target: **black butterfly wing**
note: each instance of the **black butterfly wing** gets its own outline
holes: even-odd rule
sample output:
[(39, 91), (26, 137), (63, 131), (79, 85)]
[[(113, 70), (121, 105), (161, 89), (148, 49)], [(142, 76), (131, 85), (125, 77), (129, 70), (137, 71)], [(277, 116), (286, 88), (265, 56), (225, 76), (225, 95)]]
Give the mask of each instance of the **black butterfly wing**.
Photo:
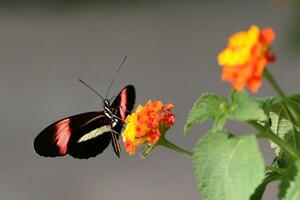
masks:
[(117, 124), (112, 124), (112, 120), (105, 115), (104, 112), (101, 112), (101, 115), (96, 119), (86, 124), (75, 131), (74, 135), (70, 139), (68, 146), (68, 152), (71, 156), (75, 158), (86, 159), (92, 157), (94, 157), (99, 154), (103, 152), (108, 146), (112, 138), (112, 131), (116, 128)]
[[(89, 112), (65, 118), (56, 122), (52, 124), (46, 128), (35, 138), (34, 143), (34, 148), (37, 153), (42, 156), (49, 157), (63, 156), (69, 154), (74, 157), (79, 158), (86, 158), (94, 156), (100, 153), (108, 146), (111, 139), (110, 134), (111, 130), (102, 128), (100, 127), (108, 127), (105, 125), (110, 125), (111, 120), (106, 117), (103, 112)], [(95, 135), (90, 133), (95, 130), (99, 131)]]
[(116, 116), (123, 121), (117, 123), (116, 127), (114, 127), (115, 132), (119, 133), (117, 134), (112, 134), (112, 144), (114, 151), (119, 158), (121, 155), (121, 151), (119, 143), (118, 144), (118, 139), (122, 128), (126, 118), (128, 114), (130, 114), (134, 106), (135, 102), (136, 95), (135, 94), (135, 89), (133, 85), (127, 85), (127, 86), (123, 88), (119, 94), (116, 97), (111, 105), (112, 111), (113, 112), (115, 116)]

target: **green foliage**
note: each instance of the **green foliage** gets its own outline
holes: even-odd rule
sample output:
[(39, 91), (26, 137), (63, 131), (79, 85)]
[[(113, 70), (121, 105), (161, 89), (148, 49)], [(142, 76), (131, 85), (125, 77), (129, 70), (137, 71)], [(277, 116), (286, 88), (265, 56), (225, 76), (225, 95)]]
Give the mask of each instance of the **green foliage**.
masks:
[(213, 131), (222, 130), (225, 123), (227, 119), (232, 119), (241, 121), (258, 120), (267, 120), (267, 117), (264, 111), (261, 107), (262, 104), (259, 103), (250, 97), (249, 94), (244, 91), (239, 92), (233, 91), (231, 95), (231, 104), (223, 97), (210, 93), (206, 93), (199, 98), (193, 106), (188, 116), (184, 129), (185, 134), (189, 132), (192, 126), (198, 123), (201, 123), (209, 119), (214, 119)]
[[(206, 200), (257, 200), (262, 199), (263, 194), (268, 184), (275, 180), (281, 180), (284, 174), (280, 189), (280, 199), (300, 199), (300, 173), (298, 173), (300, 166), (300, 161), (294, 161), (300, 158), (300, 95), (294, 95), (283, 99), (277, 98), (253, 99), (246, 91), (233, 91), (230, 97), (230, 101), (221, 96), (210, 93), (206, 93), (199, 98), (192, 108), (188, 116), (184, 129), (185, 134), (190, 131), (191, 127), (196, 124), (204, 122), (207, 120), (213, 120), (213, 126), (210, 132), (200, 139), (194, 148), (193, 163), (197, 180), (198, 189)], [(240, 136), (238, 137), (224, 130), (224, 125), (229, 119), (247, 122), (257, 129), (257, 134), (272, 140), (271, 145), (275, 150), (276, 156), (272, 167), (268, 167), (269, 171), (265, 172), (264, 161), (257, 145), (256, 139), (256, 135)], [(286, 174), (284, 168), (289, 167)]]
[(221, 120), (221, 116), (225, 114), (228, 107), (228, 103), (226, 99), (220, 96), (210, 93), (205, 93), (196, 101), (192, 108), (192, 109), (189, 114), (184, 128), (184, 133), (187, 134), (190, 130), (192, 126), (198, 123), (201, 123), (209, 119), (215, 119), (220, 118)]
[(289, 166), (282, 178), (282, 181), (279, 187), (280, 190), (279, 195), (280, 200), (296, 200), (300, 199), (300, 160), (297, 160), (294, 165)]
[[(280, 103), (273, 105), (271, 109), (270, 108), (269, 117), (271, 122), (270, 127), (273, 133), (280, 137), (280, 138), (296, 147), (298, 146), (297, 143), (296, 139), (297, 137), (297, 133), (293, 125), (290, 120), (286, 110), (283, 107)], [(271, 143), (271, 148), (275, 148), (275, 152), (277, 156), (277, 163), (281, 166), (287, 166), (289, 162), (290, 158), (282, 151), (280, 147), (272, 142)]]
[[(270, 120), (270, 124), (268, 124), (273, 133), (281, 138), (285, 142), (289, 144), (294, 147), (300, 151), (300, 130), (298, 126), (294, 124), (291, 118), (286, 106), (284, 102), (278, 98), (271, 99), (265, 100), (264, 107), (265, 112), (268, 114)], [(291, 161), (291, 158), (275, 143), (271, 142), (271, 147), (275, 149), (276, 156), (276, 164), (281, 167), (287, 167)], [(300, 113), (300, 95), (294, 95), (289, 98), (289, 103), (294, 107), (296, 112)]]
[(247, 92), (243, 91), (240, 92), (234, 91), (231, 93), (231, 97), (232, 105), (230, 111), (228, 114), (230, 119), (235, 119), (241, 121), (257, 120), (261, 120), (262, 121), (267, 120), (267, 117), (262, 108), (261, 108), (259, 103), (252, 99), (252, 98)]
[(235, 137), (225, 131), (218, 131), (220, 132), (209, 133), (199, 140), (194, 150), (193, 163), (197, 179), (198, 187), (205, 200), (248, 200), (251, 195), (263, 180), (264, 178), (264, 162), (257, 145), (256, 138), (254, 135)]

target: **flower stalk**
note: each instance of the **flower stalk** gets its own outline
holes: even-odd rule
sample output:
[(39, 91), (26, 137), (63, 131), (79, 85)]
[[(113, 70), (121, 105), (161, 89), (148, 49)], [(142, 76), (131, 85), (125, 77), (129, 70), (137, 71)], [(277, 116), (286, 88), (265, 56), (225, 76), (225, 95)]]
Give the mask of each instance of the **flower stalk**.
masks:
[(295, 111), (294, 109), (290, 104), (288, 99), (283, 91), (277, 83), (276, 81), (269, 70), (265, 69), (264, 73), (264, 77), (269, 83), (278, 95), (283, 101), (285, 103), (282, 103), (283, 108), (286, 110), (291, 117), (293, 122), (298, 124), (299, 126), (299, 116)]
[(276, 92), (279, 96), (279, 97), (283, 99), (283, 100), (286, 99), (286, 96), (283, 91), (277, 83), (273, 77), (271, 73), (268, 69), (265, 69), (264, 74), (264, 78), (269, 82), (272, 87)]
[(267, 129), (269, 130), (263, 132), (262, 135), (269, 139), (276, 144), (284, 151), (288, 154), (289, 154), (291, 158), (295, 160), (300, 159), (300, 152), (292, 146), (289, 144), (285, 142), (278, 136), (273, 133), (272, 133), (270, 129)]
[(177, 152), (181, 154), (190, 158), (192, 158), (193, 153), (178, 146), (169, 141), (164, 137), (163, 137), (158, 141), (158, 145), (162, 146), (169, 149)]
[(285, 169), (271, 166), (266, 166), (266, 170), (269, 171), (275, 172), (281, 175), (285, 173)]

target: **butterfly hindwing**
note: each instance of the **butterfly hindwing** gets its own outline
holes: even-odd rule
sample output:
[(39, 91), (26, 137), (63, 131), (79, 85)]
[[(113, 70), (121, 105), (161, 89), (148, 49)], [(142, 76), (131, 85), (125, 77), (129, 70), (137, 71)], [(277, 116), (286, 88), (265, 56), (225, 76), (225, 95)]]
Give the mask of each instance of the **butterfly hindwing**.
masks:
[(111, 133), (113, 128), (111, 123), (111, 119), (109, 119), (102, 111), (100, 117), (93, 121), (79, 128), (71, 138), (68, 144), (68, 152), (72, 157), (79, 158), (85, 158), (94, 157), (100, 153), (101, 153), (106, 149), (109, 144), (111, 140)]
[(90, 112), (86, 113), (80, 114), (74, 116), (68, 117), (58, 121), (50, 125), (46, 128), (35, 138), (34, 143), (34, 148), (37, 153), (42, 156), (48, 157), (65, 156), (68, 152), (68, 144), (70, 140), (75, 135), (79, 133), (78, 130), (88, 124), (96, 120), (103, 115), (103, 112)]

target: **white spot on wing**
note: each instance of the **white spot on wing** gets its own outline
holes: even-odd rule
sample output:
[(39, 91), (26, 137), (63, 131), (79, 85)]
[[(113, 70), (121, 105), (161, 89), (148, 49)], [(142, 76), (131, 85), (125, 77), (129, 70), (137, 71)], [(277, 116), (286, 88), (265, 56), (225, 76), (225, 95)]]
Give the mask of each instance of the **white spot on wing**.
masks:
[(104, 125), (106, 126), (101, 126), (101, 127), (90, 132), (89, 132), (81, 137), (77, 142), (78, 143), (84, 142), (97, 137), (97, 136), (101, 135), (106, 132), (111, 132), (112, 130), (110, 125)]

